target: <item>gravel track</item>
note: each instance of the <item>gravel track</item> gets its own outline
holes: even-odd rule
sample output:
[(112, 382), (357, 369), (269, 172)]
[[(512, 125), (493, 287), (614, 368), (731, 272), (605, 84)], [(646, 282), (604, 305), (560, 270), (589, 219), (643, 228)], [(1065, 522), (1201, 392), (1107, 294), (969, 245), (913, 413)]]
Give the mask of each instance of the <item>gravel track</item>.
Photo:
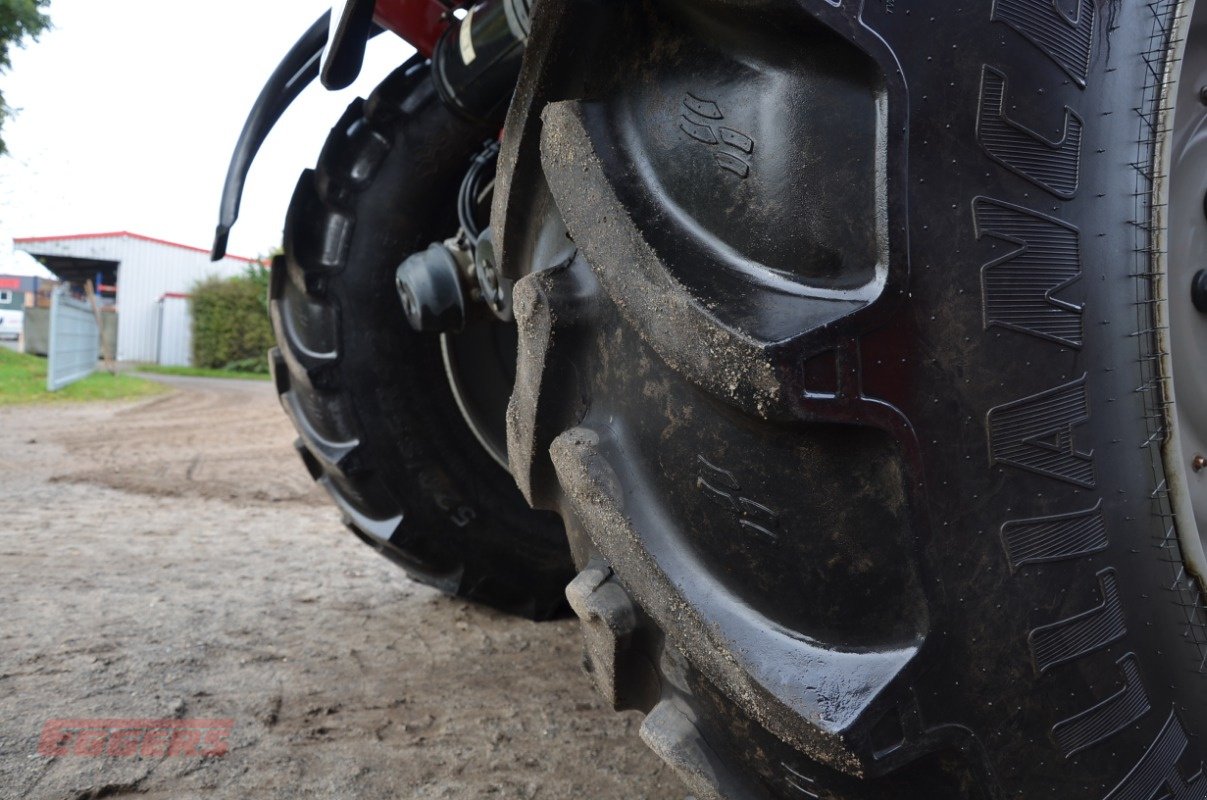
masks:
[[(165, 378), (176, 391), (142, 403), (0, 407), (0, 798), (91, 798), (562, 798), (683, 800), (681, 784), (636, 738), (639, 718), (604, 709), (580, 668), (580, 640), (574, 621), (534, 624), (446, 598), (415, 583), (344, 531), (326, 497), (312, 485), (290, 445), (292, 433), (268, 383)], [(212, 758), (45, 757), (36, 751), (47, 718), (233, 718), (229, 754)]]

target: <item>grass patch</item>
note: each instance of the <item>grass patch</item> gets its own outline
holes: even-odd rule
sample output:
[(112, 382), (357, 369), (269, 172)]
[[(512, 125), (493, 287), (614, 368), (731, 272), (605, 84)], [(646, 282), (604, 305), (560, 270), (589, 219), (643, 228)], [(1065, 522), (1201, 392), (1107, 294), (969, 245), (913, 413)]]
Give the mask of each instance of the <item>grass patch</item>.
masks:
[(132, 399), (160, 394), (168, 388), (152, 381), (125, 374), (112, 375), (101, 370), (56, 392), (47, 392), (46, 387), (47, 360), (43, 358), (15, 352), (0, 346), (0, 406), (26, 403)]
[(138, 371), (146, 373), (177, 376), (219, 378), (246, 380), (271, 380), (270, 374), (264, 373), (195, 367), (173, 366), (164, 366), (149, 364), (137, 366)]

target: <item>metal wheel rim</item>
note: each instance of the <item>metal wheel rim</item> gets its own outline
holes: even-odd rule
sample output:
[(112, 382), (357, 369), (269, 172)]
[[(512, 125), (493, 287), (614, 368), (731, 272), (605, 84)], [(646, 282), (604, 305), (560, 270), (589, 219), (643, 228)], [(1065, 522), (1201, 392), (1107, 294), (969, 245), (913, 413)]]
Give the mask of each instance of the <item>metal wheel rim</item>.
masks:
[(1164, 214), (1164, 248), (1165, 254), (1163, 276), (1165, 343), (1164, 372), (1168, 382), (1166, 420), (1170, 430), (1165, 449), (1165, 467), (1184, 557), (1200, 578), (1207, 577), (1207, 480), (1207, 372), (1207, 312), (1197, 310), (1190, 291), (1197, 272), (1207, 268), (1207, 3), (1185, 0), (1182, 26), (1181, 52), (1173, 54), (1166, 119), (1173, 122), (1168, 135), (1158, 144), (1160, 173), (1168, 176), (1155, 199), (1157, 214)]

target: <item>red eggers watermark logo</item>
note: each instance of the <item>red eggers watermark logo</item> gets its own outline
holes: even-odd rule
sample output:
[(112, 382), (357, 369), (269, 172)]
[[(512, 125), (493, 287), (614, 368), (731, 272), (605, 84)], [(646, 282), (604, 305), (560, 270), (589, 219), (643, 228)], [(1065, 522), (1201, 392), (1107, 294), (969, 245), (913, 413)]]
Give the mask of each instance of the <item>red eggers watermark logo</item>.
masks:
[(205, 757), (225, 755), (228, 751), (227, 739), (235, 722), (231, 719), (56, 719), (46, 722), (39, 742), (38, 753), (45, 756), (141, 757), (156, 758), (167, 756)]

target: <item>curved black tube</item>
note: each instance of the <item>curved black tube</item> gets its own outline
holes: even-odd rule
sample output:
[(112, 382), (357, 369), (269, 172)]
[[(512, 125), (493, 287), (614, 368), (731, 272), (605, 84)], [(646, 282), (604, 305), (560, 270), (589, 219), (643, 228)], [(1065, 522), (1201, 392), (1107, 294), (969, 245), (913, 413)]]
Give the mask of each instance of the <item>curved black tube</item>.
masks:
[(328, 38), (330, 10), (322, 14), (293, 46), (269, 78), (253, 106), (235, 147), (222, 192), (219, 220), (210, 259), (217, 261), (225, 255), (229, 233), (238, 217), (241, 196), (250, 166), (263, 142), (279, 118), (305, 87), (318, 76), (321, 55)]

